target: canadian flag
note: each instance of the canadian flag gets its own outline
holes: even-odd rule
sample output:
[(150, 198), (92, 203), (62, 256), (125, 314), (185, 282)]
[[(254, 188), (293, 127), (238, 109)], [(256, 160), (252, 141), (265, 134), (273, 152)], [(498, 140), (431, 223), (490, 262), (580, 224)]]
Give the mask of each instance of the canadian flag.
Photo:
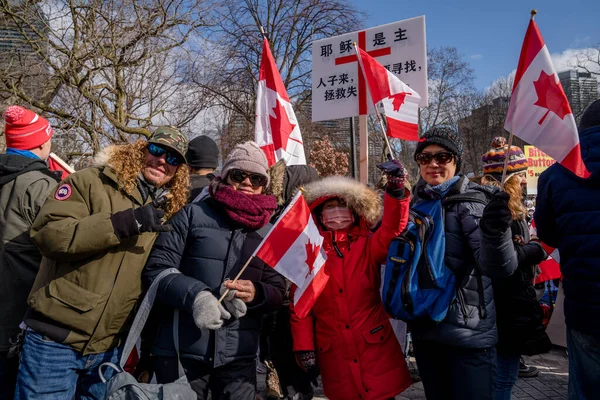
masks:
[(276, 64), (269, 47), (266, 37), (263, 42), (263, 47), (257, 92), (255, 131), (255, 140), (266, 154), (269, 166), (274, 164), (281, 159), (285, 160), (286, 165), (306, 164), (306, 160), (303, 145), (300, 128)]
[(407, 140), (418, 141), (418, 104), (421, 99), (420, 95), (403, 82), (362, 49), (356, 47), (358, 59), (367, 82), (368, 87), (375, 107), (379, 107), (383, 109), (386, 117), (387, 125), (387, 136)]
[(562, 165), (580, 177), (586, 178), (590, 175), (582, 159), (578, 134), (576, 123), (566, 96), (561, 85), (550, 57), (547, 47), (535, 22), (532, 17), (529, 24), (523, 44), (517, 69), (510, 103), (504, 128), (508, 131), (540, 149), (555, 159)]
[(325, 287), (329, 277), (322, 268), (327, 258), (322, 246), (323, 239), (314, 221), (309, 208), (302, 194), (298, 192), (291, 201), (266, 237), (253, 254), (298, 286), (294, 294), (294, 309), (300, 318), (306, 316)]
[(63, 179), (75, 171), (70, 165), (54, 153), (53, 152), (49, 154), (49, 157), (47, 161), (50, 171), (57, 171), (61, 172), (61, 179)]

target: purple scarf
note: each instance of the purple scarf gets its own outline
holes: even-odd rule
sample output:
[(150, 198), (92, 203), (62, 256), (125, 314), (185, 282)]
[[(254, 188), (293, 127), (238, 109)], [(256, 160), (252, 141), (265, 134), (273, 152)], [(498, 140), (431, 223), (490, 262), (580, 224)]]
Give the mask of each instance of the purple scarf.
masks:
[(245, 194), (234, 189), (228, 185), (215, 181), (209, 187), (209, 194), (217, 201), (222, 204), (229, 218), (236, 223), (246, 228), (256, 230), (261, 228), (266, 225), (269, 221), (273, 212), (277, 209), (276, 197), (270, 195), (254, 194)]

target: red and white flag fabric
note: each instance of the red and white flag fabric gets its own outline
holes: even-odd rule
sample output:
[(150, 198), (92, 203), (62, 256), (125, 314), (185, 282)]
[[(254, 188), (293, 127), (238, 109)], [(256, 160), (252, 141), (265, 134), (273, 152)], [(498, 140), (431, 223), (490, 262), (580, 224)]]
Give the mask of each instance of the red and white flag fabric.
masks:
[(61, 179), (63, 179), (75, 171), (70, 165), (54, 153), (50, 153), (47, 161), (50, 171), (59, 171), (61, 174)]
[(325, 273), (323, 266), (327, 258), (322, 246), (323, 239), (311, 214), (309, 207), (301, 193), (298, 191), (253, 255), (258, 258), (287, 278), (297, 286), (294, 295), (294, 308), (297, 315), (301, 318), (306, 316), (325, 287), (329, 277)]
[(577, 175), (584, 178), (590, 175), (582, 159), (578, 134), (576, 123), (569, 104), (554, 67), (548, 49), (535, 22), (531, 18), (524, 40), (517, 69), (510, 103), (504, 128), (508, 131), (540, 149)]
[(306, 164), (305, 154), (300, 129), (292, 106), (266, 38), (263, 42), (263, 47), (257, 92), (255, 131), (255, 140), (266, 154), (269, 166), (274, 164), (281, 159), (285, 160), (286, 165), (297, 165)]
[(368, 88), (375, 107), (383, 108), (387, 123), (387, 136), (407, 140), (418, 141), (418, 104), (421, 99), (420, 95), (383, 66), (366, 52), (357, 47), (357, 56), (367, 83)]

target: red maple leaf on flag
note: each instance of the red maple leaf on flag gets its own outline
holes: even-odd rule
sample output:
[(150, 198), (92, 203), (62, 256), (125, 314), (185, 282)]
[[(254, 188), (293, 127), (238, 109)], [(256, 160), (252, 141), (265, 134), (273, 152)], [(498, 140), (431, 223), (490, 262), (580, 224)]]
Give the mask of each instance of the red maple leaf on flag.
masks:
[(273, 143), (275, 150), (280, 149), (287, 150), (287, 144), (291, 134), (296, 126), (297, 125), (291, 123), (289, 119), (286, 111), (278, 98), (276, 104), (273, 110), (275, 114), (275, 118), (269, 115)]
[(305, 244), (306, 249), (307, 257), (306, 261), (305, 261), (308, 267), (308, 272), (305, 278), (305, 279), (309, 277), (308, 276), (312, 274), (314, 269), (314, 264), (318, 255), (320, 251), (321, 246), (320, 245), (318, 246), (310, 242), (310, 239), (306, 245)]
[(408, 95), (413, 95), (410, 93), (406, 92), (403, 92), (395, 94), (389, 96), (388, 98), (392, 99), (393, 101), (392, 103), (394, 112), (395, 111), (399, 111), (400, 107), (404, 104), (405, 98)]
[(538, 98), (538, 100), (533, 104), (547, 109), (547, 111), (537, 124), (541, 125), (549, 113), (552, 112), (562, 119), (568, 114), (572, 113), (567, 99), (560, 83), (556, 83), (556, 79), (555, 74), (549, 75), (542, 70), (538, 79), (539, 80), (533, 82)]

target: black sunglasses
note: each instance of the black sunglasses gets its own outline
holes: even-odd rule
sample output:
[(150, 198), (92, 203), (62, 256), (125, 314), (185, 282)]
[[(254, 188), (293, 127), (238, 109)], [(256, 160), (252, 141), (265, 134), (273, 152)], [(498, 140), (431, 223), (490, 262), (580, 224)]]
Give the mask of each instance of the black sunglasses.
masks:
[(155, 157), (161, 157), (166, 153), (166, 162), (173, 166), (179, 166), (182, 162), (180, 156), (160, 146), (150, 142), (147, 149), (150, 154)]
[(433, 160), (435, 160), (437, 164), (441, 165), (449, 163), (453, 160), (454, 156), (451, 152), (439, 152), (434, 154), (430, 153), (420, 153), (415, 156), (415, 160), (421, 165), (425, 165), (429, 164)]
[(250, 178), (250, 182), (253, 188), (257, 188), (266, 185), (267, 181), (267, 177), (263, 175), (256, 173), (252, 173), (248, 172), (238, 169), (232, 169), (229, 173), (229, 177), (233, 182), (237, 183), (241, 183), (248, 177)]

